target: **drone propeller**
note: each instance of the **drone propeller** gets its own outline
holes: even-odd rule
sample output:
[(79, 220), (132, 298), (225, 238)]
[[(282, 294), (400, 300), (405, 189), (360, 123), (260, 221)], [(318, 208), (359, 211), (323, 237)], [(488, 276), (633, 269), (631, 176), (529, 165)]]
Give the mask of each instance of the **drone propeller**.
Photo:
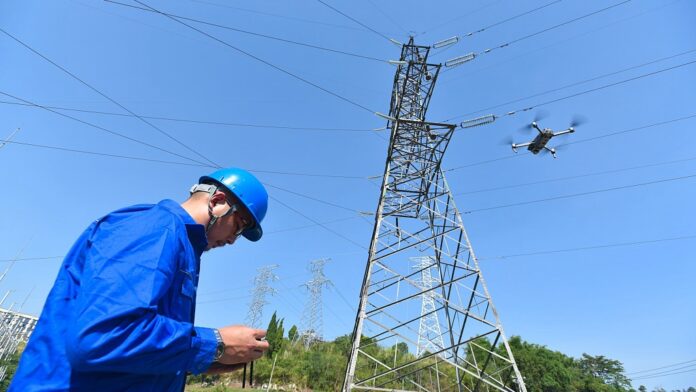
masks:
[[(538, 110), (535, 115), (533, 119), (533, 122), (538, 124), (538, 122), (544, 119), (548, 116), (548, 112), (542, 110)], [(524, 132), (529, 133), (535, 129), (531, 123), (529, 123), (519, 129)]]
[(548, 112), (544, 110), (538, 110), (535, 115), (535, 116), (533, 120), (534, 122), (538, 122), (548, 117)]
[(586, 117), (582, 115), (577, 114), (575, 115), (574, 115), (570, 124), (570, 127), (574, 128), (583, 124), (587, 122), (588, 121)]
[(499, 141), (500, 146), (501, 145), (504, 145), (509, 147), (514, 144), (514, 141), (512, 135), (508, 135)]

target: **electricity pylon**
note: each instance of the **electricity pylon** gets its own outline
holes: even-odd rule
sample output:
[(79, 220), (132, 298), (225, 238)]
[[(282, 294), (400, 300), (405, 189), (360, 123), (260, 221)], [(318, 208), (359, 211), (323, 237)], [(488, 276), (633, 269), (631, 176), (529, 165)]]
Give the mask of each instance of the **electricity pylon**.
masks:
[[(391, 131), (388, 152), (372, 238), (366, 266), (343, 390), (404, 391), (526, 391), (521, 375), (516, 364), (459, 213), (441, 167), (442, 159), (455, 128), (454, 125), (424, 121), (441, 65), (428, 63), (429, 47), (415, 45), (412, 38), (402, 48), (400, 60), (392, 63), (397, 65), (387, 125)], [(418, 353), (421, 321), (425, 318), (438, 321), (439, 336), (428, 336), (436, 344)], [(423, 313), (419, 303), (427, 293), (433, 293), (434, 310)], [(429, 257), (432, 263), (415, 270), (410, 266), (409, 257)], [(426, 268), (435, 276), (435, 283), (425, 288), (418, 278)], [(382, 353), (392, 349), (394, 353), (385, 359)]]
[(331, 259), (324, 258), (312, 261), (310, 263), (309, 269), (312, 274), (312, 279), (304, 284), (309, 293), (309, 299), (304, 310), (301, 326), (300, 337), (305, 347), (309, 347), (312, 343), (323, 340), (323, 315), (322, 292), (323, 287), (331, 284), (331, 281), (324, 276), (324, 267)]
[(415, 279), (415, 284), (422, 290), (421, 299), (421, 315), (418, 336), (418, 343), (416, 349), (416, 358), (427, 352), (437, 352), (441, 350), (445, 347), (440, 327), (436, 304), (437, 291), (432, 289), (439, 284), (439, 279), (433, 276), (433, 272), (437, 273), (438, 271), (433, 269), (435, 262), (431, 256), (410, 258), (416, 263), (412, 266), (415, 270), (420, 271), (420, 277)]
[(257, 274), (254, 279), (254, 286), (251, 291), (252, 295), (252, 299), (250, 303), (246, 321), (248, 325), (254, 328), (259, 328), (259, 323), (261, 322), (264, 306), (268, 303), (265, 296), (275, 294), (277, 291), (270, 286), (270, 282), (278, 280), (278, 277), (272, 272), (279, 266), (276, 264), (262, 267), (257, 269)]

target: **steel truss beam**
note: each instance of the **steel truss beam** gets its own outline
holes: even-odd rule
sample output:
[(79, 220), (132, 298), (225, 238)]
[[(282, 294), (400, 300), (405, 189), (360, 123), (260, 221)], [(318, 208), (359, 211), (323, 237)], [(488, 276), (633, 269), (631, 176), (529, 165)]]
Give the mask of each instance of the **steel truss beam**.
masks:
[[(425, 117), (441, 65), (427, 63), (429, 47), (415, 45), (412, 38), (403, 47), (394, 80), (388, 123), (391, 135), (373, 233), (366, 266), (343, 390), (402, 391), (478, 391), (527, 392), (479, 267), (478, 263), (440, 164), (456, 127), (449, 124), (426, 122)], [(413, 265), (414, 257), (422, 263)]]

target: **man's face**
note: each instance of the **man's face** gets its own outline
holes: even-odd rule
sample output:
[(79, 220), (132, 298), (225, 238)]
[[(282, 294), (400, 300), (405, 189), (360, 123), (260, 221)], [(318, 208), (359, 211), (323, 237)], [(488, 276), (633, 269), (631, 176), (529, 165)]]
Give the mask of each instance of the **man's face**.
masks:
[[(208, 244), (207, 250), (224, 246), (229, 244), (233, 244), (239, 237), (243, 231), (252, 225), (253, 219), (250, 213), (243, 208), (240, 204), (237, 204), (237, 210), (219, 219), (210, 229), (207, 234)], [(216, 215), (222, 215), (230, 209), (229, 203), (224, 206), (219, 206), (213, 209)]]

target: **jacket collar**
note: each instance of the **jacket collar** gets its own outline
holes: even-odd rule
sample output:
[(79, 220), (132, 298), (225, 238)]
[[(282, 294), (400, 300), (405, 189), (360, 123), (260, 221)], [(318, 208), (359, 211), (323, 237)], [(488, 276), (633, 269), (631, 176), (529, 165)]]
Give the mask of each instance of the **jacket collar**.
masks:
[(189, 215), (187, 211), (182, 208), (181, 205), (174, 201), (169, 199), (164, 199), (157, 204), (169, 211), (181, 219), (185, 225), (188, 237), (198, 257), (200, 257), (202, 253), (208, 245), (207, 239), (204, 226), (195, 222), (193, 218)]

